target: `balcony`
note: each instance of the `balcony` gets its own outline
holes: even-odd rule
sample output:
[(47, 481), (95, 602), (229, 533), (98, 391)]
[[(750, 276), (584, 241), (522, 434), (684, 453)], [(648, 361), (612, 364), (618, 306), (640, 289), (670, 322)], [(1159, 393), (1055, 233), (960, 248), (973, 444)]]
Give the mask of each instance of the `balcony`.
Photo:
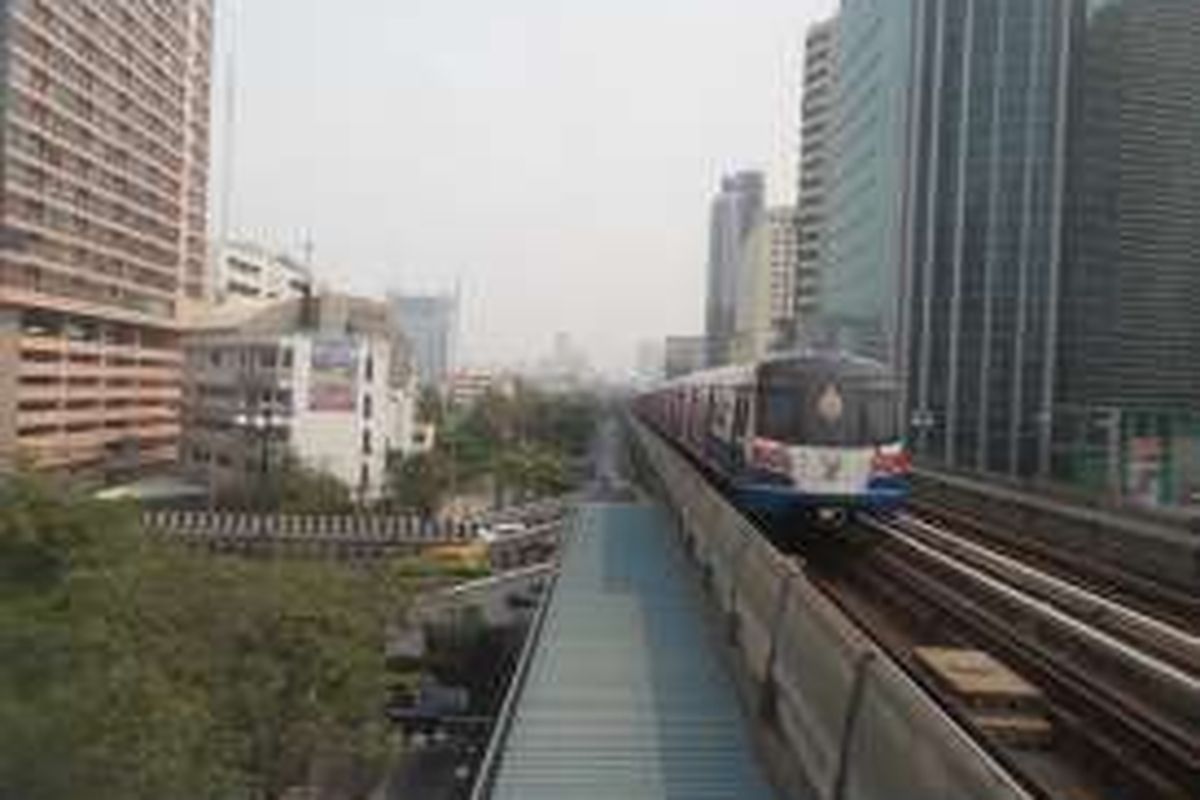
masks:
[(19, 347), (23, 353), (65, 354), (68, 341), (61, 337), (45, 335), (27, 335), (20, 337)]
[(65, 385), (59, 382), (52, 383), (21, 383), (17, 389), (17, 396), (19, 401), (29, 401), (60, 402), (66, 398), (67, 392)]
[(55, 378), (62, 379), (65, 375), (65, 361), (42, 361), (22, 360), (19, 365), (18, 370), (19, 377), (43, 378)]

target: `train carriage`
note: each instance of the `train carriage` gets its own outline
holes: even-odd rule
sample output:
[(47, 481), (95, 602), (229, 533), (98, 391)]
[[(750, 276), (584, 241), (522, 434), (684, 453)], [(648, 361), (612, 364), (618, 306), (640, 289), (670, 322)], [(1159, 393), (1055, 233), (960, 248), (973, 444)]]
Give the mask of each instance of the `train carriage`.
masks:
[(765, 518), (804, 516), (824, 525), (838, 526), (857, 510), (885, 511), (899, 507), (907, 499), (909, 462), (901, 434), (898, 384), (888, 370), (877, 362), (842, 354), (802, 353), (697, 373), (666, 384), (638, 398), (635, 408), (639, 416), (713, 472), (745, 509)]

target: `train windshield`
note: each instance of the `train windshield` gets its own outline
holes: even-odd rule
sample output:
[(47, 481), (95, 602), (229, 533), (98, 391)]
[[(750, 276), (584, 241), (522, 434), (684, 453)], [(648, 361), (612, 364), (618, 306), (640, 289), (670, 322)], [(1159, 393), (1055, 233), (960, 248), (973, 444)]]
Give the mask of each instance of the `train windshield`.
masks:
[(790, 444), (817, 446), (871, 446), (896, 442), (900, 437), (897, 404), (898, 391), (894, 380), (882, 375), (840, 375), (835, 373), (779, 372), (762, 374), (757, 430), (761, 436)]

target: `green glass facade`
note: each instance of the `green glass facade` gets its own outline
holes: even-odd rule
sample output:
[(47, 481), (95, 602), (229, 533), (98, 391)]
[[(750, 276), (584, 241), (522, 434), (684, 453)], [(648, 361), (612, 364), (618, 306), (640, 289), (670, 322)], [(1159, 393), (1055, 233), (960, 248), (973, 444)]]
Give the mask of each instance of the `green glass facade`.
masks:
[(828, 204), (827, 245), (821, 266), (819, 312), (823, 337), (844, 349), (892, 362), (897, 358), (905, 190), (908, 159), (907, 125), (914, 14), (919, 0), (844, 0), (839, 17), (837, 105), (832, 140), (834, 160)]
[(922, 458), (950, 466), (1019, 475), (1055, 476), (1107, 485), (1168, 501), (1200, 496), (1200, 305), (1200, 5), (1196, 0), (842, 0), (840, 16), (839, 84), (828, 256), (822, 267), (820, 308), (829, 344), (893, 362), (904, 379), (913, 448)]

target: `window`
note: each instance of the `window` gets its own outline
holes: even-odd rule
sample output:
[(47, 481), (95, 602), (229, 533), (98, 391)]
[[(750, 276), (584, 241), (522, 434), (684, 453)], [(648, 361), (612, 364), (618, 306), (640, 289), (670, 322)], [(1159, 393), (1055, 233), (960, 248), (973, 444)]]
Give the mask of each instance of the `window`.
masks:
[(368, 394), (363, 397), (363, 415), (364, 419), (372, 419), (372, 396)]
[(772, 440), (814, 446), (859, 446), (878, 445), (896, 441), (900, 438), (897, 403), (897, 389), (890, 379), (882, 376), (841, 376), (829, 373), (781, 371), (764, 376), (760, 389), (758, 433)]
[(370, 430), (364, 430), (362, 436), (362, 453), (369, 456), (372, 452), (371, 434)]
[(373, 355), (368, 352), (365, 365), (365, 380), (369, 382), (374, 380)]

